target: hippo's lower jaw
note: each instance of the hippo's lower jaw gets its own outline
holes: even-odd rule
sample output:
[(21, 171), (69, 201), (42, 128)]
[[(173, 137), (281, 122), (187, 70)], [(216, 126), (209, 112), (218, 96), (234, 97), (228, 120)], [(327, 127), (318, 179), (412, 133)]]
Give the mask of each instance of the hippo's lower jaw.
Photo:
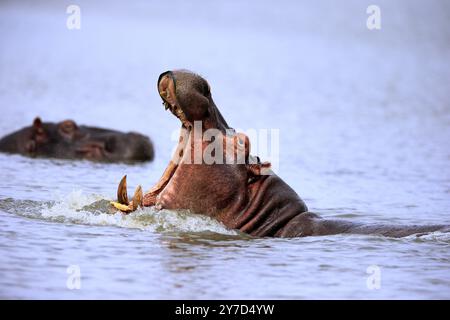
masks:
[[(405, 236), (416, 233), (443, 230), (444, 226), (423, 226), (401, 227), (355, 224), (347, 221), (334, 221), (322, 219), (317, 215), (309, 212), (307, 207), (294, 190), (275, 174), (264, 175), (260, 174), (270, 167), (270, 163), (251, 162), (249, 138), (242, 134), (237, 134), (229, 127), (212, 100), (208, 83), (197, 75), (184, 71), (162, 73), (158, 80), (158, 90), (162, 98), (165, 108), (170, 110), (182, 123), (182, 130), (176, 152), (157, 184), (143, 196), (140, 185), (136, 190), (133, 200), (129, 202), (126, 190), (126, 175), (118, 186), (118, 202), (112, 202), (113, 206), (127, 214), (141, 206), (154, 206), (158, 209), (186, 209), (192, 212), (207, 215), (218, 220), (228, 227), (259, 237), (298, 237), (314, 235), (324, 235), (342, 233), (379, 234), (395, 237)], [(223, 141), (225, 146), (232, 145), (231, 149), (224, 148), (220, 164), (216, 162), (210, 163), (202, 158), (200, 163), (195, 163), (195, 150), (198, 145), (203, 156), (211, 144), (203, 139), (205, 132), (210, 129), (215, 129), (220, 133), (214, 140)], [(243, 154), (243, 163), (236, 161), (238, 154)], [(195, 132), (197, 122), (201, 123), (201, 132)]]

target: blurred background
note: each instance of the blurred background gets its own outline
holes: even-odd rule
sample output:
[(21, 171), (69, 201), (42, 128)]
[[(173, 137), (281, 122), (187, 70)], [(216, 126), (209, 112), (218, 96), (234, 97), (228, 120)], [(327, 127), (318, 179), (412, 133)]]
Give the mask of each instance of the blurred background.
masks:
[[(198, 73), (209, 81), (215, 102), (231, 127), (243, 129), (280, 129), (280, 164), (278, 174), (303, 197), (310, 209), (324, 216), (355, 218), (361, 221), (411, 223), (447, 223), (450, 206), (450, 92), (450, 1), (429, 0), (263, 1), (78, 1), (0, 1), (0, 136), (30, 124), (36, 115), (47, 121), (59, 121), (69, 118), (79, 123), (127, 131), (137, 131), (150, 136), (155, 144), (156, 160), (150, 164), (130, 166), (31, 160), (16, 156), (1, 156), (0, 161), (0, 198), (47, 201), (55, 199), (55, 193), (65, 196), (75, 190), (112, 198), (119, 178), (127, 172), (131, 186), (140, 183), (147, 189), (158, 179), (169, 159), (174, 145), (171, 133), (179, 128), (179, 121), (164, 110), (156, 89), (156, 82), (160, 73), (169, 69), (186, 68)], [(405, 279), (403, 285), (384, 292), (383, 297), (448, 296), (450, 281), (444, 270), (449, 257), (437, 247), (416, 253), (417, 258), (401, 257), (406, 247), (399, 243), (398, 252), (383, 260), (384, 251), (373, 253), (384, 262), (392, 261), (392, 268), (414, 264), (425, 270), (428, 262), (437, 269), (431, 280), (413, 270), (390, 274), (393, 279)], [(247, 292), (247, 297), (303, 297), (293, 286), (298, 284), (287, 275), (299, 275), (301, 266), (291, 269), (261, 268), (268, 275), (284, 275), (290, 279), (276, 285), (261, 281), (261, 290), (268, 290), (267, 295), (255, 295), (250, 286), (237, 286), (237, 291), (221, 291), (228, 298)], [(381, 8), (381, 30), (369, 30), (366, 25), (368, 6), (374, 4)], [(74, 4), (81, 8), (81, 29), (69, 30), (66, 25), (68, 6)], [(324, 289), (328, 281), (307, 284), (306, 297), (330, 297)], [(209, 297), (220, 292), (200, 291), (198, 283), (182, 292), (193, 297)], [(355, 288), (349, 279), (336, 294), (340, 297), (355, 297)], [(336, 279), (336, 275), (318, 263), (308, 267), (319, 272), (330, 272), (322, 279)], [(352, 266), (361, 256), (341, 263), (353, 274)], [(414, 273), (418, 292), (406, 286)], [(345, 257), (347, 253), (338, 252), (328, 260)], [(432, 250), (437, 256), (433, 263), (429, 259)], [(324, 248), (311, 247), (311, 255)], [(253, 279), (244, 277), (239, 280), (243, 284)], [(264, 262), (267, 256), (256, 248)], [(169, 282), (166, 297), (172, 297)], [(15, 221), (7, 225), (15, 231)], [(307, 249), (302, 246), (302, 255), (307, 256)], [(350, 244), (347, 255), (355, 250)]]

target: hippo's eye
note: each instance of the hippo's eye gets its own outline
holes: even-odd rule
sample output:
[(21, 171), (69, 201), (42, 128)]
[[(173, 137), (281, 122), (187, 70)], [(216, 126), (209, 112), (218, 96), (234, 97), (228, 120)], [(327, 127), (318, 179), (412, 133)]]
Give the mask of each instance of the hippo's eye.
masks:
[(205, 81), (203, 87), (203, 91), (205, 95), (205, 96), (209, 96), (210, 94), (210, 87), (208, 83), (206, 82)]
[(72, 133), (77, 130), (77, 126), (74, 121), (68, 120), (64, 121), (59, 125), (59, 128), (63, 133), (68, 134)]
[(68, 120), (61, 122), (58, 126), (58, 131), (61, 136), (65, 139), (72, 140), (75, 138), (78, 128), (74, 121), (70, 120)]

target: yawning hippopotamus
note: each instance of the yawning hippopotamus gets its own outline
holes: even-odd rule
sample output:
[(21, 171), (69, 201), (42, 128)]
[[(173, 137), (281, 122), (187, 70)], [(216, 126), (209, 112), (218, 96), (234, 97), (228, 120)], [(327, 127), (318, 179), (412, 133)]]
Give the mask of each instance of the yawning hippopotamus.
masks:
[(26, 127), (4, 137), (0, 141), (0, 152), (15, 153), (33, 157), (46, 157), (68, 159), (83, 159), (107, 162), (144, 161), (151, 161), (154, 157), (154, 153), (153, 146), (149, 138), (137, 133), (124, 133), (117, 131), (93, 127), (83, 126), (78, 126), (73, 120), (66, 120), (59, 123), (42, 122), (38, 116), (33, 122), (32, 126)]
[[(157, 87), (164, 104), (181, 122), (181, 132), (177, 150), (158, 183), (144, 195), (139, 185), (132, 200), (128, 201), (125, 175), (118, 187), (118, 202), (111, 202), (115, 207), (124, 212), (131, 212), (141, 206), (153, 206), (157, 209), (187, 209), (194, 213), (207, 215), (220, 221), (229, 228), (236, 229), (254, 236), (293, 237), (346, 233), (363, 234), (378, 234), (394, 237), (400, 237), (418, 233), (444, 230), (447, 226), (434, 225), (424, 226), (400, 226), (370, 225), (346, 221), (321, 219), (317, 214), (309, 212), (307, 207), (294, 190), (270, 170), (270, 163), (261, 163), (259, 159), (251, 156), (249, 139), (243, 134), (234, 132), (228, 125), (213, 101), (208, 82), (201, 77), (188, 71), (166, 71), (159, 76)], [(221, 149), (216, 147), (221, 144), (225, 147)]]

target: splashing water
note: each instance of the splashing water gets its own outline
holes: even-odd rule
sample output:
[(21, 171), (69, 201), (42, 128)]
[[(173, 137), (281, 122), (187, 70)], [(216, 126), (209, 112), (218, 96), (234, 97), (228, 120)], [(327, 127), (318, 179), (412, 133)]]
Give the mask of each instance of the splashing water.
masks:
[(236, 231), (228, 229), (219, 222), (206, 216), (190, 213), (186, 211), (182, 211), (156, 210), (152, 207), (140, 209), (127, 215), (115, 210), (111, 214), (111, 207), (108, 201), (101, 196), (84, 194), (81, 190), (74, 191), (51, 202), (43, 202), (27, 200), (0, 199), (0, 209), (12, 213), (30, 218), (37, 218), (60, 223), (70, 223), (101, 226), (114, 226), (126, 228), (133, 228), (150, 231), (163, 232), (212, 232), (227, 235), (238, 235)]

